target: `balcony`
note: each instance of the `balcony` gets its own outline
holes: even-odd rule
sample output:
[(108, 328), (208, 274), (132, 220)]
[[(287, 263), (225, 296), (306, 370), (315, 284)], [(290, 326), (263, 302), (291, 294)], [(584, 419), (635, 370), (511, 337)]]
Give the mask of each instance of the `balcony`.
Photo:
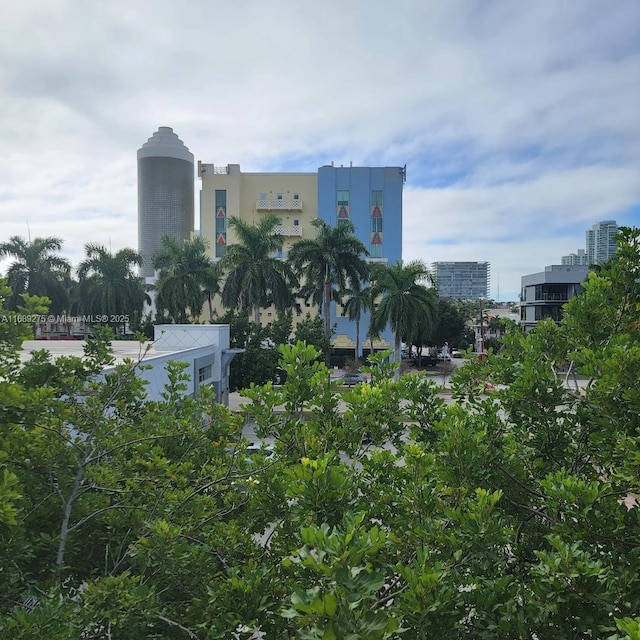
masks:
[(302, 229), (301, 225), (294, 225), (290, 226), (282, 225), (278, 225), (274, 228), (274, 232), (279, 235), (283, 236), (292, 237), (290, 236), (301, 237), (302, 235)]
[(275, 210), (279, 210), (302, 211), (302, 200), (300, 199), (289, 200), (279, 199), (258, 199), (256, 202), (256, 211), (264, 210), (268, 211)]
[(570, 299), (567, 293), (548, 293), (536, 293), (536, 302), (542, 301), (547, 302), (566, 302)]

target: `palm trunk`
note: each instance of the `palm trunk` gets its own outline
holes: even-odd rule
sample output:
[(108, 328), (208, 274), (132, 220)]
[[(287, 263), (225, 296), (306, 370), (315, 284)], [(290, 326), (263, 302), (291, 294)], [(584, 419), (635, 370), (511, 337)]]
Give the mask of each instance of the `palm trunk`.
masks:
[(260, 324), (260, 306), (255, 304), (254, 309), (254, 322), (259, 328)]
[[(394, 361), (401, 364), (400, 335), (398, 331), (395, 335), (394, 344)], [(395, 380), (399, 379), (400, 375), (400, 368), (398, 367), (393, 375)]]
[(359, 362), (359, 358), (360, 336), (360, 318), (359, 315), (356, 319), (356, 345), (355, 358), (356, 366)]
[(327, 280), (324, 284), (323, 305), (324, 324), (325, 332), (325, 337), (329, 340), (331, 335), (330, 316), (331, 290), (331, 282)]

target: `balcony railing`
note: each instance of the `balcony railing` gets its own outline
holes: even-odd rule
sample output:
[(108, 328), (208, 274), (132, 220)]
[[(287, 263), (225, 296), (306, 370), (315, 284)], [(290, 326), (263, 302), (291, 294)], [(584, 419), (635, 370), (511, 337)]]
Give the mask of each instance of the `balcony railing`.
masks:
[(536, 301), (564, 302), (567, 302), (569, 299), (568, 294), (564, 293), (543, 293), (536, 295)]
[(258, 199), (256, 202), (256, 210), (302, 210), (302, 200), (300, 199), (289, 200), (279, 199)]
[(275, 233), (282, 236), (302, 236), (302, 229), (301, 225), (295, 225), (289, 226), (281, 225), (277, 225), (274, 229)]
[(206, 164), (202, 163), (200, 166), (200, 176), (207, 175), (224, 175), (229, 174), (229, 169), (228, 165), (224, 166), (216, 166), (212, 164)]

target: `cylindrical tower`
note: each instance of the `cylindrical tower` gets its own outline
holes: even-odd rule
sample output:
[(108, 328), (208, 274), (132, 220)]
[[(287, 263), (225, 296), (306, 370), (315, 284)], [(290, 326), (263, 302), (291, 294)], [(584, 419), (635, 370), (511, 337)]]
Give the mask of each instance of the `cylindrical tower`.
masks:
[(166, 234), (177, 240), (189, 240), (194, 228), (194, 156), (170, 127), (160, 127), (137, 152), (138, 172), (138, 250), (145, 262), (140, 271), (142, 277), (153, 277), (152, 257), (159, 251), (161, 238)]

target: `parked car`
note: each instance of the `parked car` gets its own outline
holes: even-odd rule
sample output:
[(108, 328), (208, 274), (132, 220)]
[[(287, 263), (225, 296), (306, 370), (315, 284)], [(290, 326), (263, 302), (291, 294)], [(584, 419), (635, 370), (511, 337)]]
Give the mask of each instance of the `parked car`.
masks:
[(439, 361), (436, 357), (429, 355), (422, 355), (420, 358), (416, 356), (411, 360), (416, 366), (425, 367), (431, 367), (437, 365)]
[(341, 380), (343, 385), (348, 386), (352, 386), (360, 382), (368, 382), (367, 378), (363, 374), (357, 373), (348, 373), (343, 376)]
[(451, 350), (451, 358), (457, 358), (455, 359), (463, 358), (462, 354), (458, 351), (457, 350), (453, 350), (452, 352)]

